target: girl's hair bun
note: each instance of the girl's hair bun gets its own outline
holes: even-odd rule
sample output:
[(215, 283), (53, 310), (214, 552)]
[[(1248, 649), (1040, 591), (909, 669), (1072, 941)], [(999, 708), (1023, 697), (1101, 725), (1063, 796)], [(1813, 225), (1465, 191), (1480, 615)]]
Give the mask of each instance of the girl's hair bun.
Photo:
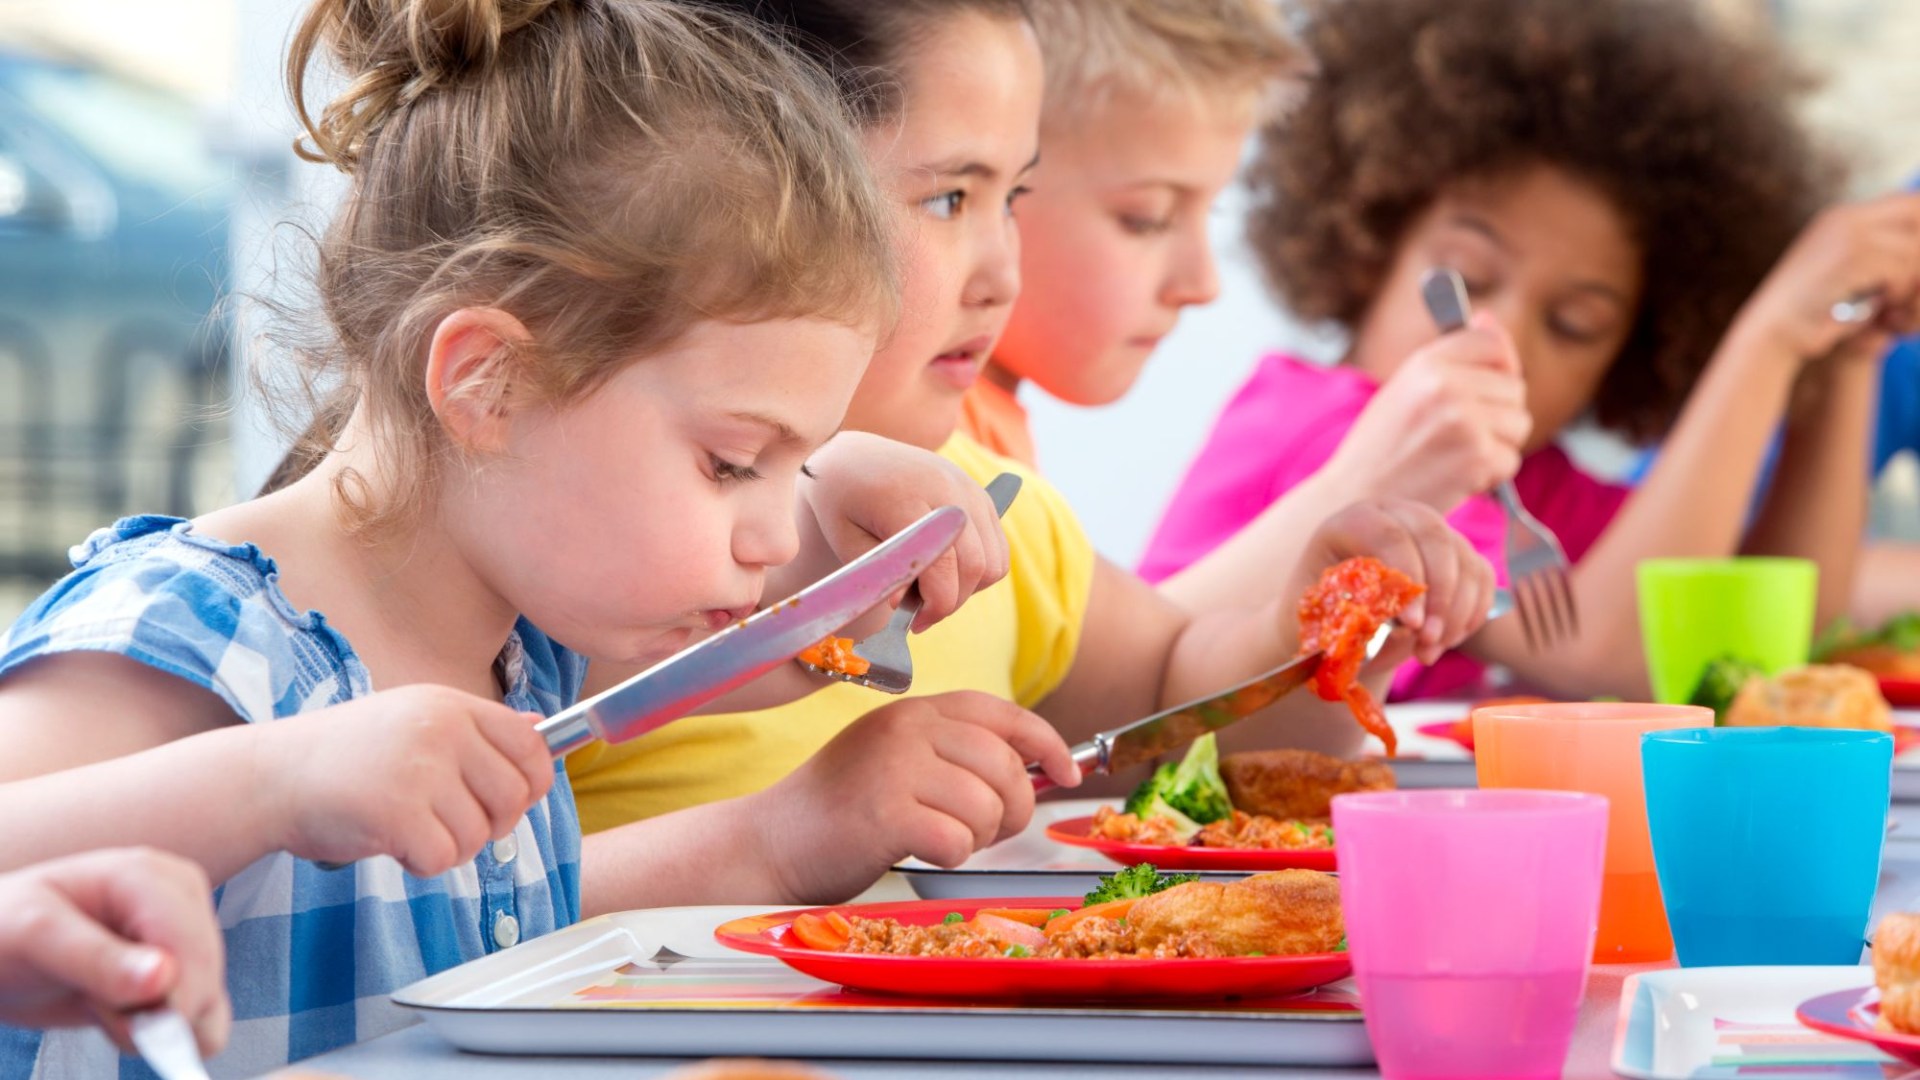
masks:
[[(567, 0), (317, 0), (299, 27), (288, 54), (287, 81), (303, 131), (294, 148), (303, 159), (330, 162), (345, 172), (353, 172), (369, 139), (396, 113), (435, 88), (487, 68), (498, 56), (503, 39)], [(325, 49), (348, 80), (346, 88), (313, 117), (306, 100), (306, 80), (316, 52)]]

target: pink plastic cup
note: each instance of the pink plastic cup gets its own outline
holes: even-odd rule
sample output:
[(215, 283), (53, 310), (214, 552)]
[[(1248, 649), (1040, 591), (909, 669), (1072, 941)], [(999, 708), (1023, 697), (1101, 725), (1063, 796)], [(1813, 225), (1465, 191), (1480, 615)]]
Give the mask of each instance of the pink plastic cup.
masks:
[(1341, 795), (1332, 801), (1334, 831), (1339, 840), (1342, 908), (1367, 1030), (1383, 1076), (1395, 1080), (1454, 1078), (1543, 1078), (1560, 1076), (1568, 1053), (1595, 941), (1606, 844), (1608, 802), (1602, 795), (1526, 790), (1426, 790)]

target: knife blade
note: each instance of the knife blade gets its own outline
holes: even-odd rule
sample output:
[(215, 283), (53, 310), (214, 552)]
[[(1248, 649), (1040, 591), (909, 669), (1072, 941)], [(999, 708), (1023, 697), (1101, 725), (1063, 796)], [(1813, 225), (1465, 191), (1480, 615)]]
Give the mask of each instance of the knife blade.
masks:
[(954, 543), (968, 521), (962, 509), (950, 506), (935, 509), (895, 535), (800, 592), (698, 642), (612, 688), (550, 716), (536, 726), (556, 758), (595, 738), (617, 744), (650, 732), (786, 662), (907, 585)]
[[(1073, 758), (1085, 774), (1112, 774), (1143, 763), (1184, 747), (1205, 734), (1221, 730), (1273, 704), (1314, 677), (1326, 653), (1314, 651), (1207, 698), (1198, 699), (1099, 734), (1072, 748)], [(1365, 653), (1369, 660), (1377, 656), (1391, 630), (1391, 624), (1383, 624), (1368, 642)], [(1038, 791), (1055, 786), (1036, 764), (1027, 769)]]

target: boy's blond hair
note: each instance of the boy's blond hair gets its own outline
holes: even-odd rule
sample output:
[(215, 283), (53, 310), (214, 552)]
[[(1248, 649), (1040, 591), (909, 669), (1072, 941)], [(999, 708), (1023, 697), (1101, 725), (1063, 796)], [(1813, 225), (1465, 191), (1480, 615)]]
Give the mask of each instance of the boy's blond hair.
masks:
[(1046, 124), (1079, 119), (1117, 98), (1164, 100), (1171, 95), (1207, 103), (1223, 97), (1249, 96), (1271, 100), (1286, 77), (1303, 73), (1308, 64), (1291, 35), (1276, 0), (1028, 0), (1028, 10), (1044, 54), (1046, 69)]

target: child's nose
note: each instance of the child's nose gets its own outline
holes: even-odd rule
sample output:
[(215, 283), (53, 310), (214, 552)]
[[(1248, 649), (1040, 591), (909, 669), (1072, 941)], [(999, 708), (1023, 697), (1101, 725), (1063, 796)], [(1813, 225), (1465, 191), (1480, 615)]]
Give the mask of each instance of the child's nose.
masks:
[(977, 242), (975, 266), (969, 280), (965, 299), (970, 305), (990, 307), (1010, 304), (1018, 296), (1020, 289), (1019, 248), (1017, 227), (1010, 218), (983, 229)]
[(800, 541), (790, 502), (764, 500), (771, 507), (758, 509), (751, 517), (741, 521), (735, 532), (733, 554), (736, 562), (742, 565), (761, 568), (783, 566), (798, 556)]
[(1169, 306), (1176, 307), (1206, 305), (1217, 299), (1221, 290), (1220, 276), (1207, 239), (1203, 235), (1185, 249), (1181, 257), (1177, 260), (1169, 277), (1161, 300)]

